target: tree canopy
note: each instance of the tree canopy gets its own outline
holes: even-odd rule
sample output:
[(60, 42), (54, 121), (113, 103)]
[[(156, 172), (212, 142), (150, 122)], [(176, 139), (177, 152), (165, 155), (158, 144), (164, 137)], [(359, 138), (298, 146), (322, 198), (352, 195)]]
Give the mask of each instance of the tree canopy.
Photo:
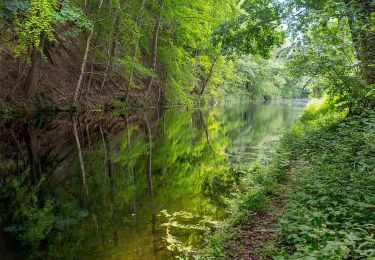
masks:
[(328, 0), (314, 1), (288, 0), (284, 1), (266, 0), (221, 0), (217, 1), (145, 0), (134, 1), (122, 0), (111, 1), (95, 0), (80, 1), (72, 0), (7, 0), (0, 4), (1, 45), (13, 53), (19, 64), (16, 86), (7, 94), (15, 94), (18, 85), (23, 85), (22, 93), (32, 100), (51, 94), (41, 86), (55, 83), (43, 83), (43, 75), (62, 60), (62, 52), (66, 53), (74, 63), (68, 74), (74, 79), (61, 90), (65, 96), (60, 98), (75, 106), (87, 102), (93, 95), (95, 103), (102, 96), (109, 96), (114, 89), (118, 92), (111, 102), (131, 102), (128, 97), (133, 95), (160, 104), (192, 104), (198, 100), (225, 98), (261, 98), (322, 96), (325, 92), (338, 100), (344, 107), (369, 106), (374, 100), (374, 20), (374, 3), (370, 0)]

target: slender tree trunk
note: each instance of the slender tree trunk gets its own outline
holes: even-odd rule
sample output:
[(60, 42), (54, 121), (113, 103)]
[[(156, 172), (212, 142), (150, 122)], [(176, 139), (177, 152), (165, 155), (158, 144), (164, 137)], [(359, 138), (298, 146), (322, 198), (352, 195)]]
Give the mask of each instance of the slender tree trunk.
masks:
[[(96, 61), (96, 59), (95, 55), (94, 55), (91, 62), (90, 66), (89, 75), (86, 85), (87, 85), (87, 88), (86, 97), (89, 96), (90, 91), (91, 87), (92, 80), (94, 75), (94, 65)], [(100, 37), (101, 32), (99, 31), (96, 35), (95, 40), (94, 40), (92, 45), (95, 46), (96, 46)]]
[[(120, 19), (120, 15), (118, 12), (115, 17), (114, 23), (112, 29), (110, 36), (112, 39), (108, 47), (107, 56), (107, 64), (105, 73), (100, 88), (101, 91), (103, 89), (105, 85), (109, 75), (111, 72), (112, 65), (113, 61), (113, 58), (115, 55), (117, 44), (117, 36), (119, 25)], [(111, 6), (110, 9), (113, 9)]]
[[(107, 130), (103, 130), (101, 126), (100, 127), (102, 134), (103, 141), (105, 154), (105, 162), (107, 174), (107, 177), (109, 181), (109, 194), (110, 206), (110, 210), (112, 213), (112, 217), (115, 218), (114, 205), (114, 197), (115, 189), (114, 180), (113, 167), (111, 157), (111, 145), (109, 135)], [(114, 245), (117, 245), (118, 239), (118, 235), (117, 230), (114, 230), (113, 234), (112, 239)]]
[(96, 234), (98, 241), (99, 239), (99, 225), (98, 224), (96, 215), (93, 213), (92, 215), (94, 224), (95, 224), (96, 230)]
[(200, 93), (200, 97), (202, 97), (208, 85), (210, 80), (211, 80), (214, 70), (214, 68), (218, 59), (218, 58), (219, 57), (215, 58), (211, 65), (209, 73), (206, 80), (204, 82), (201, 89)]
[(93, 27), (90, 31), (89, 37), (87, 39), (86, 43), (86, 47), (83, 59), (82, 61), (80, 73), (78, 81), (76, 87), (74, 99), (74, 107), (77, 107), (79, 104), (81, 94), (82, 90), (82, 85), (83, 79), (85, 72), (86, 65), (90, 47), (92, 37), (94, 32), (94, 28)]
[[(133, 82), (133, 69), (131, 69), (130, 72), (129, 78), (126, 95), (125, 98), (126, 99), (128, 95), (128, 91), (131, 86), (132, 86)], [(133, 59), (135, 59), (137, 55), (139, 47), (141, 37), (138, 37), (133, 52), (133, 56), (132, 54)], [(146, 2), (146, 0), (141, 0), (141, 3), (140, 12), (142, 16), (144, 9)], [(142, 31), (142, 24), (141, 20), (137, 20), (137, 22), (136, 23), (140, 31)]]
[[(85, 74), (87, 59), (88, 61), (88, 55), (90, 51), (90, 47), (92, 38), (94, 34), (94, 26), (93, 26), (90, 31), (89, 35), (86, 42), (86, 47), (84, 55), (81, 66), (80, 73), (77, 83), (75, 93), (73, 104), (73, 107), (77, 107), (79, 104), (82, 91), (84, 74)], [(101, 0), (98, 8), (98, 12), (96, 16), (96, 20), (97, 22), (100, 12), (101, 8), (102, 10), (103, 2), (105, 0)], [(87, 4), (87, 2), (84, 3)]]
[[(159, 13), (158, 14), (155, 23), (153, 36), (152, 47), (151, 67), (152, 70), (156, 73), (157, 56), (158, 44), (158, 40), (161, 22), (162, 14), (164, 8), (165, 2), (165, 0), (161, 0), (160, 3)], [(149, 80), (148, 85), (147, 92), (149, 92), (152, 86), (153, 82), (153, 77), (150, 77)]]

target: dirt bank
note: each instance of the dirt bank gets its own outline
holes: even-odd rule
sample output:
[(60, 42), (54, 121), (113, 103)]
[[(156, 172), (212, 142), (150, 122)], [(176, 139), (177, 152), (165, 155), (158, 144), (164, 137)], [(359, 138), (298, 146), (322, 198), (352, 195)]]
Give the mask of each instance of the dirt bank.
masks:
[[(79, 44), (79, 40), (66, 39), (61, 43), (55, 43), (45, 47), (40, 69), (40, 77), (38, 84), (37, 94), (34, 98), (27, 97), (26, 84), (28, 74), (32, 67), (23, 60), (15, 59), (10, 47), (8, 47), (4, 44), (0, 45), (0, 109), (8, 107), (28, 109), (33, 106), (51, 108), (62, 110), (69, 109), (73, 103), (75, 91), (79, 77), (82, 63), (83, 51)], [(126, 101), (135, 104), (143, 102), (145, 98), (145, 90), (144, 83), (140, 80), (135, 79), (135, 83), (137, 87), (128, 88), (128, 83), (124, 76), (124, 70), (114, 65), (107, 77), (105, 64), (94, 60), (87, 61), (85, 72), (83, 79), (83, 84), (80, 102), (83, 107), (88, 108), (98, 108), (107, 106), (111, 106), (118, 101)], [(158, 86), (154, 86), (148, 94), (146, 99), (157, 102), (159, 93)]]

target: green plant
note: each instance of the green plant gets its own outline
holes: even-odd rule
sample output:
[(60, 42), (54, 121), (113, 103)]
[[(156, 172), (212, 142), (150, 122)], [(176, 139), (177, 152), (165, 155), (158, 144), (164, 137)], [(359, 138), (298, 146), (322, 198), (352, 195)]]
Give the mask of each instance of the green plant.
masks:
[[(284, 144), (291, 153), (290, 159), (293, 175), (293, 179), (291, 183), (293, 190), (288, 200), (284, 215), (280, 221), (280, 236), (282, 244), (281, 258), (293, 258), (297, 259), (306, 258), (324, 259), (347, 258), (370, 258), (375, 256), (375, 217), (375, 195), (375, 177), (374, 173), (375, 161), (372, 155), (375, 147), (375, 114), (371, 111), (367, 111), (358, 116), (343, 117), (339, 115), (335, 117), (333, 111), (322, 116), (319, 109), (309, 108), (308, 112), (308, 119), (287, 136), (288, 142)], [(316, 110), (314, 116), (312, 110)]]

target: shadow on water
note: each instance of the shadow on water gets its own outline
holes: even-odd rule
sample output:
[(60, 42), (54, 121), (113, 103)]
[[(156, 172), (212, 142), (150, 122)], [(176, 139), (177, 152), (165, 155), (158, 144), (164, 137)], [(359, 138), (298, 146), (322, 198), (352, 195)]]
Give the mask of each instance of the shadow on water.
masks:
[(304, 103), (284, 102), (277, 104), (233, 104), (207, 109), (189, 111), (174, 109), (163, 111), (155, 110), (130, 116), (99, 115), (70, 118), (63, 116), (24, 122), (4, 123), (0, 131), (0, 198), (1, 244), (12, 243), (17, 248), (11, 248), (2, 255), (11, 258), (17, 253), (18, 257), (63, 258), (75, 258), (166, 259), (179, 255), (188, 255), (199, 250), (204, 241), (204, 234), (213, 229), (225, 214), (226, 201), (241, 178), (242, 170), (250, 162), (263, 155), (265, 150), (271, 149), (269, 141), (288, 128), (296, 121)]

